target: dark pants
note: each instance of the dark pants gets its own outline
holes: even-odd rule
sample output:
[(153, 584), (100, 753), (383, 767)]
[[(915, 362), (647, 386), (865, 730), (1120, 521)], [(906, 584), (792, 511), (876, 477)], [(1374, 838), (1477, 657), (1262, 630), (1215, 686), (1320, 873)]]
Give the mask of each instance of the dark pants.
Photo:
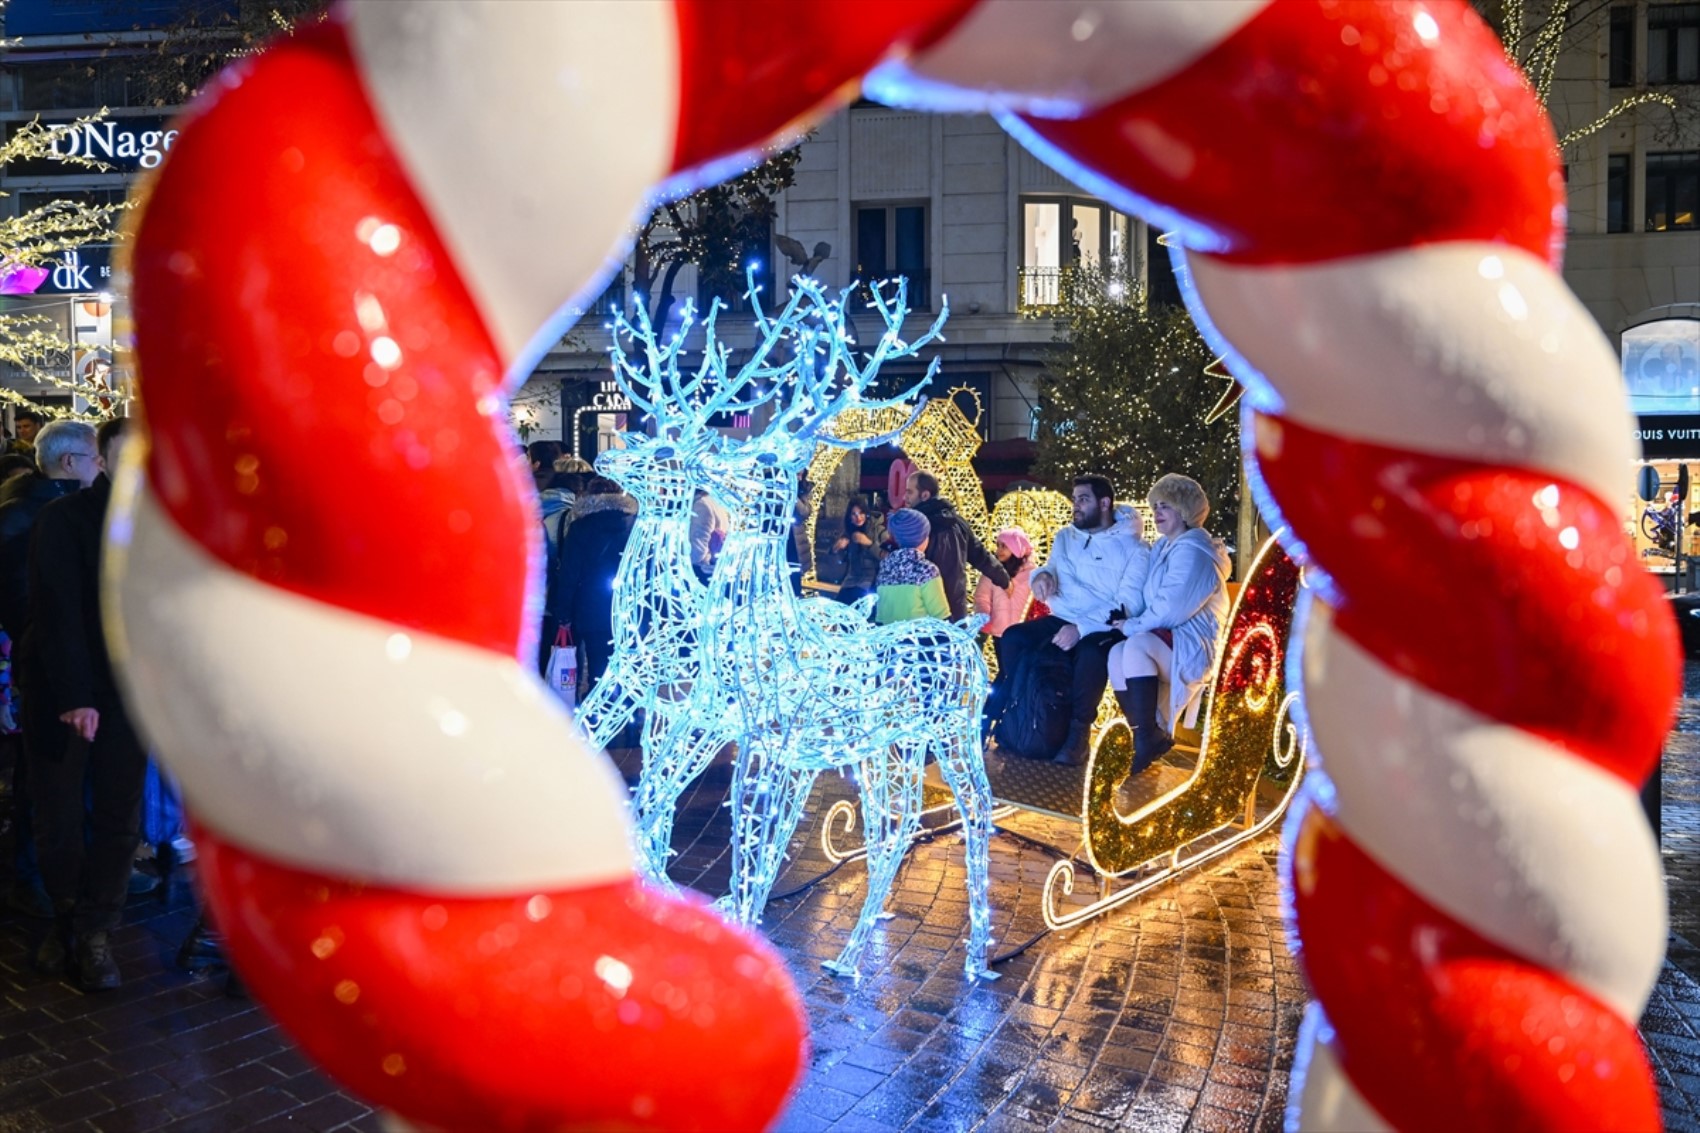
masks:
[[(1118, 631), (1113, 630), (1082, 637), (1075, 647), (1063, 654), (1070, 659), (1072, 670), (1071, 704), (1073, 722), (1088, 724), (1094, 719), (1108, 681), (1107, 660), (1111, 648), (1125, 637)], [(998, 640), (999, 674), (987, 702), (987, 714), (994, 719), (1001, 715), (1007, 703), (1014, 676), (1026, 658), (1041, 649), (1057, 649), (1050, 641), (1068, 622), (1052, 614), (1040, 619), (1009, 626)]]
[(604, 675), (610, 663), (614, 647), (611, 634), (607, 637), (597, 634), (586, 634), (582, 642), (587, 676), (586, 695)]
[(71, 911), (73, 932), (112, 931), (119, 923), (138, 842), (147, 763), (146, 753), (120, 706), (103, 705), (95, 740), (87, 743), (49, 711), (31, 715), (28, 754), (38, 860), (45, 886), (57, 909)]
[(540, 628), (537, 667), (540, 675), (547, 675), (549, 661), (560, 625), (551, 614), (545, 613), (542, 618)]
[(6, 737), (12, 760), (12, 818), (14, 838), (13, 873), (11, 884), (15, 887), (31, 888), (41, 886), (40, 872), (37, 866), (34, 838), (33, 808), (30, 802), (28, 779), (28, 761), (22, 728), (27, 726), (20, 695), (18, 721), (20, 730), (17, 734)]

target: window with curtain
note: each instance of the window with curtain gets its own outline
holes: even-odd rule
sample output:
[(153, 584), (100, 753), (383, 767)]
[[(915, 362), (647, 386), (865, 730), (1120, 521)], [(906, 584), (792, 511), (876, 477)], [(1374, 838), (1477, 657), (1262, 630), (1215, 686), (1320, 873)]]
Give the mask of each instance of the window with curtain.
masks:
[(1647, 19), (1647, 83), (1652, 84), (1700, 83), (1700, 3), (1681, 4), (1656, 4), (1649, 7)]

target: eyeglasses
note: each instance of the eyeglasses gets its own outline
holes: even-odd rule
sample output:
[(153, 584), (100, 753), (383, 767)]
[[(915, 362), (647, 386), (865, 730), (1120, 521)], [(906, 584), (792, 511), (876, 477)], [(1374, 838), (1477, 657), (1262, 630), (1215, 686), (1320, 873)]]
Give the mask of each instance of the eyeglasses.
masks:
[(81, 457), (86, 459), (95, 460), (99, 459), (98, 453), (86, 452), (70, 452), (63, 455), (70, 457)]

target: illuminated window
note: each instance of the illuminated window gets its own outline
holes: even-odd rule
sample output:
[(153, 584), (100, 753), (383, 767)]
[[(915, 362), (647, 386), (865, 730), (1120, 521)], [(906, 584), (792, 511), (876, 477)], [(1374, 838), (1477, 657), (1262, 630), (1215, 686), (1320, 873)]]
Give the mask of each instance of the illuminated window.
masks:
[(856, 211), (856, 279), (864, 285), (901, 276), (908, 279), (908, 303), (913, 310), (930, 310), (930, 278), (927, 239), (927, 207), (915, 204), (857, 206)]
[(1647, 37), (1647, 80), (1649, 84), (1700, 83), (1700, 3), (1683, 4), (1657, 4), (1649, 7)]
[(1068, 270), (1077, 267), (1106, 277), (1113, 288), (1119, 283), (1124, 290), (1136, 279), (1133, 241), (1135, 231), (1132, 219), (1096, 201), (1065, 197), (1027, 197), (1023, 198), (1022, 245), (1020, 268), (1020, 305), (1023, 310), (1055, 306), (1059, 302)]
[(1700, 227), (1700, 151), (1679, 153), (1649, 154), (1646, 160), (1644, 229), (1648, 231), (1692, 230)]

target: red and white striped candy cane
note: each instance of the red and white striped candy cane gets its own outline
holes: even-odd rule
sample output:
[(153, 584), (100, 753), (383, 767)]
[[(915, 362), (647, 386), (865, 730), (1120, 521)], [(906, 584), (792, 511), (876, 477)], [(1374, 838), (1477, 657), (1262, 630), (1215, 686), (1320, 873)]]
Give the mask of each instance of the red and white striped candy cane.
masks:
[(1308, 713), (1325, 769), (1291, 828), (1292, 905), (1304, 969), (1326, 1013), (1307, 1028), (1309, 1066), (1293, 1117), (1305, 1129), (1656, 1128), (1660, 1111), (1634, 1026), (1660, 964), (1666, 933), (1661, 868), (1636, 796), (1671, 720), (1679, 669), (1674, 629), (1659, 587), (1638, 567), (1617, 513), (1635, 449), (1614, 353), (1557, 273), (1564, 193), (1550, 123), (1489, 32), (1462, 4), (1285, 2), (1167, 7), (1167, 33), (1148, 49), (1171, 66), (1122, 66), (1159, 17), (1150, 5), (987, 6), (942, 51), (913, 65), (922, 77), (967, 86), (1001, 41), (1012, 74), (1041, 66), (1044, 20), (1091, 46), (1107, 32), (1126, 35), (1075, 56), (1072, 88), (999, 87), (1057, 96), (1063, 108), (1034, 105), (1024, 132), (1042, 153), (1114, 199), (1154, 212), (1182, 230), (1192, 307), (1252, 387), (1247, 443), (1265, 513), (1278, 514), (1328, 594), (1308, 612), (1302, 663)]
[[(664, 1068), (631, 1036), (653, 1007), (670, 1026), (702, 1005), (752, 1040), (740, 1065), (794, 1067), (794, 1035), (755, 1020), (795, 1011), (760, 954), (700, 916), (633, 890), (613, 782), (568, 739), (512, 656), (524, 652), (525, 486), (502, 454), (501, 391), (559, 331), (562, 300), (594, 293), (652, 184), (685, 185), (836, 102), (870, 68), (880, 96), (938, 109), (993, 109), (1069, 174), (1182, 231), (1195, 303), (1252, 387), (1251, 443), (1265, 504), (1280, 511), (1330, 595), (1307, 619), (1305, 691), (1330, 782), (1298, 826), (1293, 898), (1307, 972), (1333, 1024), (1306, 1076), (1304, 1123), (1335, 1128), (1657, 1124), (1657, 1108), (1632, 1026), (1663, 946), (1661, 881), (1632, 791), (1654, 757), (1675, 696), (1674, 633), (1655, 588), (1637, 570), (1611, 510), (1633, 451), (1612, 353), (1554, 272), (1563, 201), (1546, 120), (1485, 29), (1460, 4), (1223, 0), (1211, 4), (917, 0), (905, 3), (366, 4), (234, 71), (196, 109), (149, 203), (134, 257), (139, 345), (152, 448), (120, 587), (132, 685), (210, 835), (209, 893), (260, 993), (299, 1034), (342, 1020), (307, 1046), (359, 1089), (425, 1121), (463, 1125), (480, 1104), (517, 1126), (592, 1095), (631, 1119), (686, 1125), (679, 1093), (748, 1088), (717, 1048), (698, 1066), (681, 1038)], [(606, 1013), (580, 1013), (530, 935), (569, 907), (583, 933), (631, 933), (655, 963), (698, 964), (703, 934), (741, 951), (746, 998), (680, 982), (612, 996), (633, 974), (590, 963)], [(601, 1025), (619, 1036), (596, 1063), (596, 1084), (550, 1089), (539, 1037), (546, 1016), (560, 1043)], [(460, 1047), (433, 1036), (470, 1018), (486, 1025)], [(433, 1091), (429, 1107), (385, 1078)]]

